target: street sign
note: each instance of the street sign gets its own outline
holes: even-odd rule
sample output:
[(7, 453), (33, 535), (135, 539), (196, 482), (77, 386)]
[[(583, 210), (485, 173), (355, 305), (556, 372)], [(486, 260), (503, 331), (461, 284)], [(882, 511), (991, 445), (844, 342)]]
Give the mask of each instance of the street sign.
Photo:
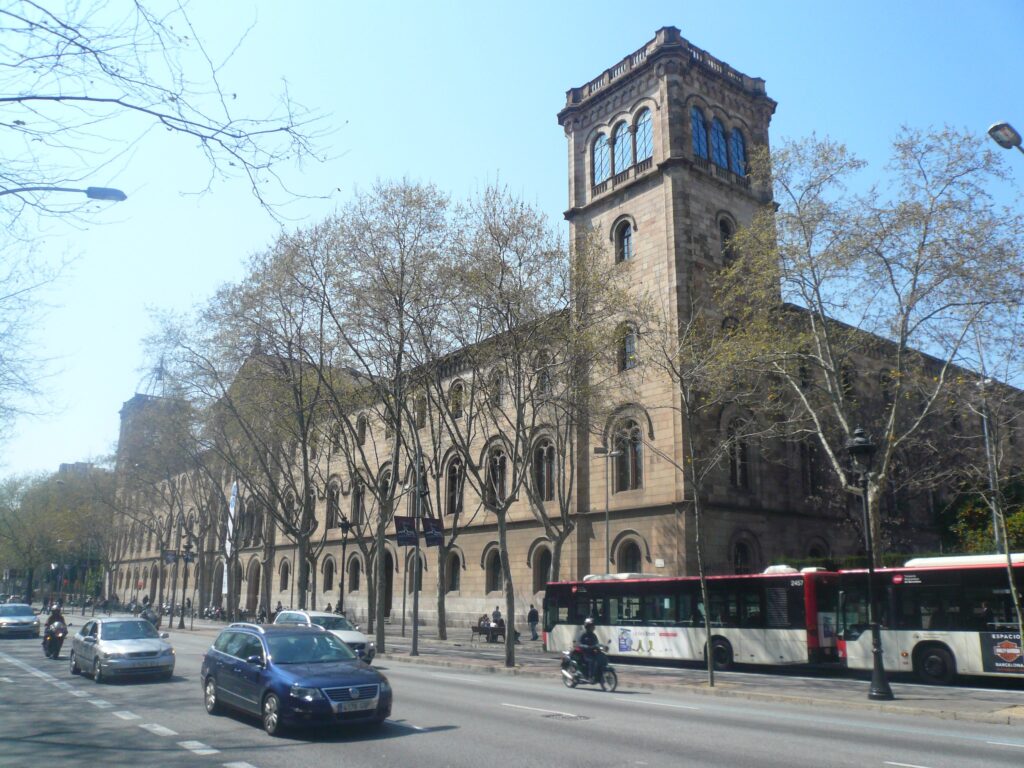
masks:
[(422, 521), (425, 544), (429, 547), (434, 546), (441, 546), (444, 536), (443, 522), (440, 518), (424, 517)]
[(394, 515), (396, 530), (396, 543), (400, 546), (416, 546), (418, 539), (416, 524), (416, 518), (411, 516), (404, 516)]
[(194, 562), (195, 558), (195, 553), (189, 551), (185, 551), (182, 555), (183, 561), (188, 564)]
[(178, 552), (171, 550), (163, 550), (163, 559), (165, 564), (170, 565), (176, 563), (178, 558)]

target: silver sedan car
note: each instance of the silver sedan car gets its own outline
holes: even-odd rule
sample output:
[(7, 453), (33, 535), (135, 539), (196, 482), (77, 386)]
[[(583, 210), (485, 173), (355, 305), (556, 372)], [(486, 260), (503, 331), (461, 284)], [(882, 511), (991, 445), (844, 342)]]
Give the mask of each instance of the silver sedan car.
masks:
[(170, 643), (166, 642), (167, 633), (158, 633), (151, 623), (143, 619), (117, 618), (96, 618), (87, 622), (73, 638), (70, 656), (70, 670), (73, 675), (86, 671), (97, 683), (117, 675), (157, 675), (169, 680), (173, 675), (175, 662), (175, 653)]
[(0, 637), (16, 636), (29, 637), (40, 637), (40, 623), (38, 618), (31, 607), (26, 604), (8, 604), (0, 606)]

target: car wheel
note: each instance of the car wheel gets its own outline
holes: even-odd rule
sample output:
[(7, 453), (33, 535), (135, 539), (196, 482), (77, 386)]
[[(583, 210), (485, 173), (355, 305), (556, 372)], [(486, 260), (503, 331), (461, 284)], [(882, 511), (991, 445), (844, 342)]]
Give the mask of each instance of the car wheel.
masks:
[(78, 664), (76, 656), (73, 650), (69, 653), (69, 659), (70, 675), (78, 675), (81, 673), (81, 669)]
[(610, 668), (603, 671), (601, 678), (601, 689), (612, 693), (616, 690), (618, 682), (616, 672)]
[(956, 667), (953, 655), (943, 647), (933, 646), (927, 648), (918, 654), (916, 669), (919, 679), (926, 684), (941, 685), (949, 685), (956, 678)]
[(284, 729), (281, 718), (281, 706), (279, 698), (274, 693), (268, 693), (263, 700), (262, 709), (262, 721), (264, 729), (268, 735), (273, 736), (281, 735)]
[(217, 715), (223, 710), (219, 701), (216, 683), (213, 677), (208, 677), (204, 685), (204, 702), (206, 710), (210, 715)]
[(101, 684), (105, 681), (101, 667), (98, 659), (95, 659), (93, 663), (92, 673), (92, 677), (95, 683)]

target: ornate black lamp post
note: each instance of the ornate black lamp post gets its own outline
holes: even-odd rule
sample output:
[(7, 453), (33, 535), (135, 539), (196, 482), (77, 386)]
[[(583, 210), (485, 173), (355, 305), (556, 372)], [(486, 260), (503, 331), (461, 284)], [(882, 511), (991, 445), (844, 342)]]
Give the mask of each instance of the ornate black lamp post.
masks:
[(185, 630), (184, 618), (186, 613), (184, 609), (188, 587), (189, 571), (189, 564), (193, 562), (194, 556), (192, 550), (194, 545), (189, 540), (183, 547), (181, 558), (184, 564), (182, 595), (182, 603), (180, 607), (179, 615), (178, 630)]
[(342, 557), (339, 582), (339, 594), (337, 610), (339, 614), (344, 614), (345, 580), (347, 569), (347, 560), (346, 555), (348, 536), (351, 530), (352, 524), (346, 517), (342, 516), (338, 524), (342, 534)]
[(884, 667), (879, 625), (877, 620), (874, 595), (875, 572), (874, 565), (872, 533), (869, 516), (868, 495), (869, 474), (872, 460), (876, 447), (867, 436), (864, 430), (858, 427), (846, 445), (853, 464), (853, 471), (860, 476), (865, 543), (868, 562), (868, 617), (871, 633), (873, 662), (871, 683), (868, 698), (874, 700), (892, 700), (894, 696), (887, 680)]

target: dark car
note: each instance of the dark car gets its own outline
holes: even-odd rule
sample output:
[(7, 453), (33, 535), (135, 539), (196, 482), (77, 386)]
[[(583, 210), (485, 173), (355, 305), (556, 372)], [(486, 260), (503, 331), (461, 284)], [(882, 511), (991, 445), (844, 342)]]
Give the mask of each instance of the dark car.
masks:
[(319, 627), (235, 623), (222, 631), (204, 657), (201, 673), (205, 705), (209, 714), (216, 714), (224, 705), (261, 716), (264, 729), (271, 735), (277, 735), (287, 726), (363, 724), (378, 726), (391, 715), (392, 691), (387, 678), (360, 660), (343, 641)]

